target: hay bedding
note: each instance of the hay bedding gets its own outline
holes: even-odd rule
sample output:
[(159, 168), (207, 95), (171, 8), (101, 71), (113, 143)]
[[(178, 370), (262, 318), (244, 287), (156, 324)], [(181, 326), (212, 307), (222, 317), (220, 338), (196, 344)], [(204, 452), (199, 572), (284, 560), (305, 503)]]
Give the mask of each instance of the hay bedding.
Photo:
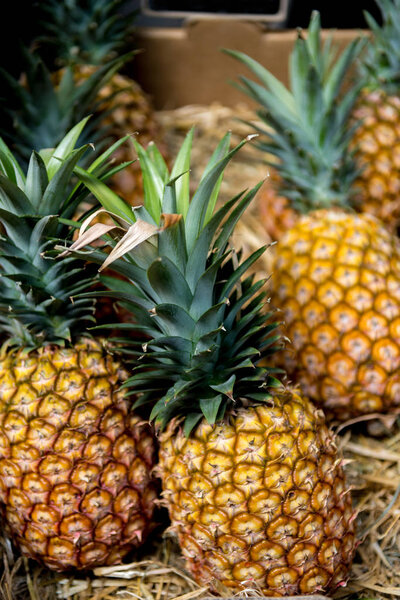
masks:
[[(342, 600), (369, 599), (397, 600), (400, 596), (400, 419), (395, 417), (363, 423), (350, 423), (340, 427), (338, 442), (344, 453), (348, 480), (352, 486), (357, 513), (359, 545), (348, 585), (336, 592), (335, 597)], [(6, 539), (0, 541), (3, 566), (0, 582), (0, 600), (203, 600), (210, 596), (207, 589), (196, 584), (184, 569), (184, 564), (176, 544), (160, 531), (132, 559), (131, 563), (118, 566), (96, 569), (93, 573), (68, 575), (53, 573), (19, 556)], [(192, 156), (192, 181), (196, 182), (217, 143), (228, 129), (232, 131), (233, 142), (237, 143), (252, 131), (250, 127), (238, 121), (237, 117), (250, 122), (255, 114), (245, 105), (236, 106), (234, 110), (217, 104), (209, 106), (188, 106), (172, 111), (157, 114), (165, 132), (167, 146), (174, 157), (189, 127), (196, 125), (196, 140)], [(226, 200), (245, 188), (249, 188), (268, 176), (268, 170), (251, 142), (244, 147), (227, 168), (221, 190), (221, 201)], [(234, 243), (248, 253), (269, 242), (258, 220), (256, 199), (239, 224)], [(257, 275), (263, 276), (271, 270), (272, 246), (257, 265)], [(257, 596), (257, 590), (248, 590), (243, 596)], [(221, 589), (221, 596), (228, 596), (225, 590)], [(374, 437), (368, 434), (373, 429)]]

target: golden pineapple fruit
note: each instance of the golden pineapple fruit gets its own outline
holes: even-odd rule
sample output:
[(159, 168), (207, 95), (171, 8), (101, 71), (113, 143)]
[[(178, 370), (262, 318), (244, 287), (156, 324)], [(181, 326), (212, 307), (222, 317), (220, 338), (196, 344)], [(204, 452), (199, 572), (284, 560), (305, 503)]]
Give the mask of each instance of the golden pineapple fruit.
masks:
[(71, 568), (86, 569), (101, 565), (118, 563), (131, 550), (141, 544), (151, 528), (157, 490), (151, 471), (155, 461), (155, 442), (150, 429), (130, 408), (130, 403), (118, 388), (127, 375), (120, 363), (107, 352), (100, 341), (85, 339), (69, 349), (51, 345), (30, 352), (25, 349), (7, 351), (0, 360), (0, 499), (4, 506), (5, 521), (11, 534), (24, 554), (56, 570)]
[(357, 192), (355, 200), (360, 211), (370, 213), (381, 219), (391, 232), (396, 232), (400, 222), (400, 96), (387, 94), (382, 90), (376, 90), (371, 92), (365, 91), (361, 94), (352, 117), (359, 123), (354, 135), (353, 142), (356, 152), (355, 156), (361, 171), (354, 183)]
[(381, 12), (381, 19), (379, 23), (372, 15), (366, 12), (365, 17), (371, 34), (361, 61), (358, 64), (357, 82), (361, 87), (361, 92), (350, 119), (355, 126), (352, 143), (358, 165), (361, 171), (355, 183), (358, 191), (357, 202), (358, 210), (369, 212), (381, 219), (391, 232), (396, 232), (400, 224), (400, 94), (399, 81), (400, 59), (400, 22), (398, 16), (400, 8), (400, 0), (376, 0), (377, 6)]
[(341, 464), (332, 436), (325, 424), (323, 416), (306, 398), (295, 392), (288, 391), (274, 394), (272, 403), (242, 408), (227, 414), (224, 420), (211, 427), (204, 418), (188, 438), (172, 425), (161, 437), (159, 473), (162, 479), (164, 501), (169, 510), (172, 523), (171, 529), (176, 533), (188, 568), (196, 580), (217, 592), (219, 581), (235, 594), (252, 587), (265, 595), (274, 596), (329, 592), (346, 582), (355, 546), (353, 521), (354, 515)]
[(284, 356), (284, 366), (293, 379), (301, 384), (303, 392), (324, 407), (328, 414), (341, 420), (367, 413), (386, 412), (400, 405), (400, 241), (389, 234), (379, 221), (369, 214), (358, 215), (331, 210), (314, 212), (301, 217), (297, 225), (285, 234), (278, 245), (276, 268), (274, 274), (274, 303), (282, 308), (286, 325), (286, 334), (293, 343)]

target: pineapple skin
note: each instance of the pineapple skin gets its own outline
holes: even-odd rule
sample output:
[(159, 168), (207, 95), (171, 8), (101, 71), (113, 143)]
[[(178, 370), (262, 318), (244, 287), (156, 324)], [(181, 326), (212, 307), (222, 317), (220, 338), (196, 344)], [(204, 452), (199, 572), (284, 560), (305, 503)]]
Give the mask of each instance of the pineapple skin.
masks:
[(211, 426), (203, 419), (188, 439), (180, 430), (176, 435), (173, 425), (161, 436), (159, 473), (162, 479), (164, 503), (168, 506), (173, 530), (177, 535), (188, 568), (199, 583), (217, 591), (220, 583), (235, 593), (252, 587), (265, 595), (291, 595), (333, 591), (337, 586), (345, 584), (355, 547), (354, 532), (354, 515), (341, 464), (332, 435), (325, 424), (322, 412), (316, 409), (309, 400), (295, 392), (286, 391), (274, 396), (273, 405), (261, 405), (238, 409), (216, 425)]
[(36, 559), (53, 570), (84, 569), (119, 563), (128, 552), (142, 543), (152, 527), (157, 488), (152, 472), (156, 451), (154, 438), (149, 426), (129, 409), (130, 404), (118, 387), (126, 377), (125, 369), (105, 350), (100, 340), (84, 339), (70, 349), (48, 346), (31, 352), (21, 349), (7, 352), (0, 361), (0, 496), (5, 524), (24, 555)]
[(358, 123), (352, 142), (356, 150), (355, 157), (358, 165), (362, 170), (354, 184), (356, 192), (354, 200), (357, 207), (360, 211), (372, 214), (381, 220), (391, 232), (395, 232), (400, 224), (400, 98), (380, 90), (369, 91), (365, 89), (361, 94), (353, 113), (352, 120)]
[(378, 220), (367, 214), (359, 215), (330, 210), (320, 210), (303, 217), (282, 239), (277, 250), (273, 281), (273, 303), (281, 307), (286, 325), (285, 332), (292, 343), (282, 355), (285, 368), (290, 378), (301, 384), (302, 392), (322, 406), (328, 417), (343, 420), (369, 413), (386, 412), (400, 405), (400, 242), (395, 236), (391, 236)]
[(279, 175), (276, 171), (271, 170), (269, 178), (262, 187), (257, 195), (258, 201), (258, 212), (261, 223), (267, 233), (274, 242), (280, 240), (284, 233), (296, 224), (300, 214), (290, 206), (290, 201), (279, 193), (279, 188), (281, 181)]

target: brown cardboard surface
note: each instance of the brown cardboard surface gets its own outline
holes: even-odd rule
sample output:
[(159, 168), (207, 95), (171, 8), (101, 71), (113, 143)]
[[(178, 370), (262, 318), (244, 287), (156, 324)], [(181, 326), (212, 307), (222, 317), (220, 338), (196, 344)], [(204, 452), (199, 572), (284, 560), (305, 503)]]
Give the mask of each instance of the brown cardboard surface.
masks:
[[(188, 104), (209, 104), (216, 101), (230, 107), (244, 100), (244, 95), (229, 83), (241, 74), (250, 75), (249, 71), (238, 61), (222, 53), (221, 47), (243, 51), (265, 66), (286, 84), (288, 79), (288, 57), (297, 34), (295, 30), (279, 31), (265, 30), (265, 26), (255, 22), (220, 20), (211, 20), (192, 22), (181, 28), (139, 28), (136, 33), (136, 46), (144, 50), (133, 61), (131, 74), (153, 98), (156, 109), (172, 109)], [(360, 33), (354, 30), (337, 30), (334, 34), (334, 40), (341, 46), (346, 44)], [(323, 37), (329, 33), (324, 31)]]

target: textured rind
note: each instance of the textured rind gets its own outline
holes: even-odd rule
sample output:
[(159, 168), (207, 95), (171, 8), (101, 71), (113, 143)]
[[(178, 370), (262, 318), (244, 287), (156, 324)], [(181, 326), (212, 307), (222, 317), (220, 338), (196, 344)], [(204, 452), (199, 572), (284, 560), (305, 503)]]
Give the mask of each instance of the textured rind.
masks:
[(360, 211), (370, 213), (381, 219), (391, 232), (395, 232), (400, 224), (400, 97), (388, 94), (381, 90), (370, 92), (366, 90), (361, 94), (352, 116), (353, 120), (358, 123), (352, 142), (356, 149), (356, 159), (358, 164), (363, 170), (354, 184), (357, 191), (355, 201)]
[(240, 409), (213, 427), (202, 421), (188, 439), (179, 430), (177, 435), (172, 426), (161, 438), (159, 471), (163, 485), (163, 497), (189, 569), (197, 581), (218, 591), (218, 581), (235, 593), (252, 587), (265, 595), (292, 595), (331, 591), (345, 583), (354, 552), (354, 519), (349, 492), (345, 485), (343, 472), (334, 442), (321, 413), (306, 399), (290, 391), (275, 395), (273, 404)]
[(155, 442), (150, 428), (128, 409), (130, 405), (118, 388), (126, 376), (122, 366), (105, 351), (99, 341), (85, 339), (70, 349), (48, 346), (34, 352), (10, 351), (0, 361), (0, 499), (4, 506), (4, 522), (24, 555), (35, 558), (54, 570), (83, 569), (119, 563), (128, 552), (142, 543), (151, 528), (157, 490), (151, 471), (155, 461)]
[(292, 342), (283, 356), (283, 365), (291, 379), (300, 383), (304, 393), (321, 405), (329, 416), (342, 420), (368, 413), (386, 412), (400, 405), (400, 244), (398, 239), (390, 235), (377, 219), (370, 215), (358, 215), (332, 211), (318, 211), (302, 218), (282, 239), (278, 247), (273, 279), (273, 303), (282, 309), (286, 327), (285, 332)]
[(300, 215), (290, 206), (290, 201), (279, 193), (280, 179), (279, 175), (274, 171), (270, 171), (270, 176), (258, 193), (259, 216), (262, 224), (272, 240), (279, 240), (286, 231), (295, 225)]

